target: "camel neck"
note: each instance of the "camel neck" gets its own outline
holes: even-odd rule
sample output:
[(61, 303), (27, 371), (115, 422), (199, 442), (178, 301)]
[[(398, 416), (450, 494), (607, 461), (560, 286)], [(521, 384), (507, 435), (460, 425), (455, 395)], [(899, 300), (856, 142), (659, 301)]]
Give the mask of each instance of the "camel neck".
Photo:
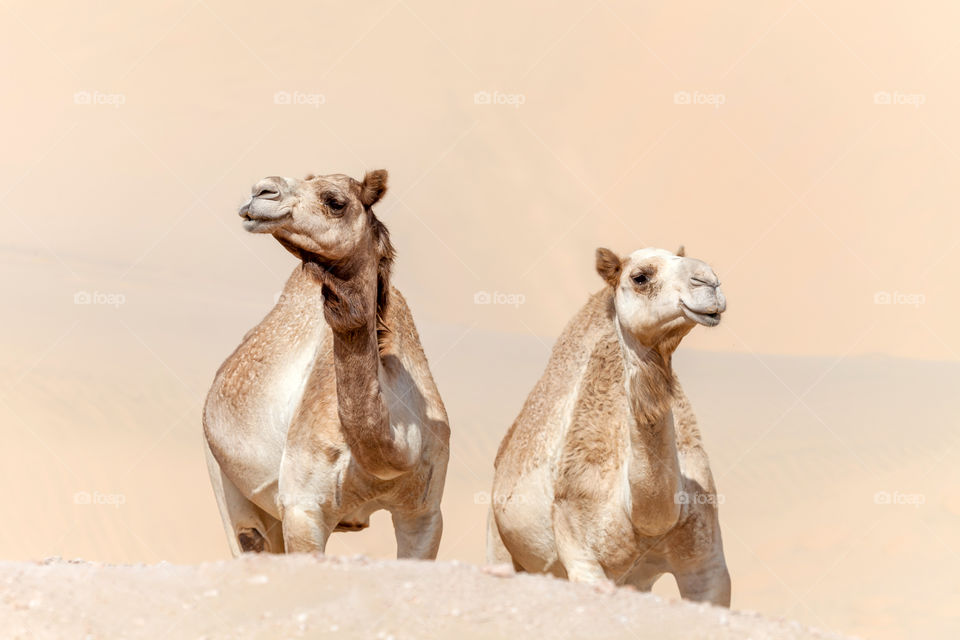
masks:
[(642, 344), (631, 336), (617, 323), (617, 331), (624, 362), (626, 383), (632, 413), (639, 428), (646, 427), (651, 428), (661, 424), (670, 415), (675, 389), (675, 379), (672, 369), (672, 356), (676, 344), (664, 343), (650, 346)]
[(304, 262), (305, 268), (309, 269), (322, 284), (324, 316), (333, 333), (333, 354), (339, 419), (346, 443), (359, 466), (381, 479), (392, 478), (410, 469), (419, 454), (419, 440), (395, 431), (391, 425), (389, 411), (381, 390), (381, 362), (378, 338), (379, 278), (376, 264), (369, 260), (357, 259), (335, 263)]
[(630, 429), (630, 456), (628, 464), (629, 488), (631, 499), (632, 520), (637, 530), (644, 535), (660, 535), (674, 526), (681, 511), (675, 498), (682, 487), (682, 481), (672, 409), (676, 383), (671, 366), (672, 352), (668, 345), (645, 347), (626, 336), (618, 325), (618, 332), (624, 360), (626, 390), (630, 412), (634, 422)]
[(325, 317), (334, 334), (343, 333), (346, 337), (362, 327), (371, 326), (375, 329), (378, 310), (378, 279), (376, 265), (358, 255), (351, 256), (341, 260), (328, 260), (314, 254), (302, 253), (303, 267), (314, 281), (321, 284)]

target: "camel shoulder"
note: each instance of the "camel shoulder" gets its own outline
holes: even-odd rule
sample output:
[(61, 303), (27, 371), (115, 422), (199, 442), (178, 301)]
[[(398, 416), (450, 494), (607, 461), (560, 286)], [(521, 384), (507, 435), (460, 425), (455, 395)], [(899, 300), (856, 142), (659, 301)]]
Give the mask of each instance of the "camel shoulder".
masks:
[(624, 382), (624, 368), (620, 346), (615, 336), (607, 336), (596, 344), (583, 376), (559, 459), (556, 493), (558, 499), (580, 500), (586, 498), (595, 499), (609, 494), (609, 489), (624, 461), (626, 434), (629, 415)]
[(682, 451), (702, 448), (702, 441), (697, 419), (693, 409), (679, 381), (677, 379), (674, 388), (674, 395), (672, 404), (678, 449)]
[(613, 322), (615, 315), (612, 293), (608, 288), (590, 297), (568, 323), (554, 345), (546, 369), (527, 398), (518, 416), (509, 429), (500, 444), (495, 461), (496, 469), (507, 456), (517, 458), (510, 463), (522, 467), (534, 464), (547, 453), (550, 430), (561, 428), (564, 405), (576, 391), (598, 341), (616, 337)]
[(317, 341), (318, 334), (327, 328), (322, 311), (322, 299), (315, 287), (310, 287), (302, 268), (298, 265), (292, 272), (276, 302), (260, 322), (246, 332), (239, 344), (218, 368), (208, 400), (213, 396), (239, 399), (253, 387), (259, 384), (258, 376), (273, 365)]
[(398, 289), (392, 286), (384, 324), (386, 332), (381, 338), (381, 361), (388, 376), (407, 405), (418, 412), (422, 412), (431, 422), (431, 428), (444, 438), (449, 437), (449, 427), (447, 413), (432, 373), (413, 318), (413, 314), (406, 299)]

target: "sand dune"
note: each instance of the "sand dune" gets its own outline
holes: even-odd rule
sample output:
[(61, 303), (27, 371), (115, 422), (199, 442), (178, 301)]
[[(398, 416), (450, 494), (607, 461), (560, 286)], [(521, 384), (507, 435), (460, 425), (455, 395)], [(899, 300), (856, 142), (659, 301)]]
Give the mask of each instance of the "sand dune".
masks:
[(0, 578), (7, 586), (0, 601), (0, 624), (9, 638), (114, 637), (137, 638), (314, 638), (369, 637), (397, 639), (496, 638), (529, 636), (559, 638), (597, 637), (612, 638), (802, 640), (841, 638), (793, 623), (683, 602), (666, 602), (657, 597), (626, 590), (605, 590), (537, 576), (510, 576), (452, 562), (375, 561), (304, 556), (247, 557), (235, 562), (208, 563), (197, 566), (158, 565), (137, 567), (55, 562), (40, 564), (0, 563)]

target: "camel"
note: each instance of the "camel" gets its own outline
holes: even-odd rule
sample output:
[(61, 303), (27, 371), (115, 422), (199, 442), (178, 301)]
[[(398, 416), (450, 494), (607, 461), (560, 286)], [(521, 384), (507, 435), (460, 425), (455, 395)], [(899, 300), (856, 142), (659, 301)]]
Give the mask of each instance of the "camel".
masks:
[(513, 563), (515, 570), (548, 573), (574, 581), (633, 586), (646, 592), (663, 573), (673, 573), (683, 598), (730, 606), (730, 580), (723, 553), (715, 487), (694, 414), (672, 370), (672, 353), (695, 325), (716, 326), (727, 305), (716, 275), (706, 263), (685, 256), (682, 248), (676, 254), (658, 249), (641, 249), (622, 259), (608, 249), (597, 249), (596, 269), (606, 283), (571, 320), (555, 345), (547, 367), (498, 449), (488, 524), (487, 556), (490, 563)]
[(395, 253), (387, 229), (371, 209), (385, 194), (387, 171), (369, 171), (362, 182), (341, 174), (298, 179), (269, 177), (258, 182), (239, 212), (247, 232), (270, 234), (299, 260), (274, 308), (245, 338), (217, 372), (204, 407), (203, 420), (207, 465), (231, 550), (235, 556), (245, 552), (323, 552), (331, 532), (366, 529), (371, 513), (382, 509), (391, 512), (400, 558), (435, 559), (442, 531), (440, 505), (449, 453), (449, 422), (405, 299), (389, 282)]

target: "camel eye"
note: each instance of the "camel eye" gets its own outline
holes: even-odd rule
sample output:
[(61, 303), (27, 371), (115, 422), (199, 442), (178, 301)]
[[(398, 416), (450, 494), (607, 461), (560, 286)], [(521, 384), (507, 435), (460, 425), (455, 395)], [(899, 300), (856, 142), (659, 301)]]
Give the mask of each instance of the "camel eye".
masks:
[(648, 276), (643, 273), (639, 273), (632, 277), (633, 281), (638, 285), (642, 285), (648, 282), (649, 280)]
[(343, 211), (346, 206), (346, 202), (338, 198), (334, 197), (329, 197), (325, 199), (324, 203), (331, 211), (335, 215), (340, 215)]

